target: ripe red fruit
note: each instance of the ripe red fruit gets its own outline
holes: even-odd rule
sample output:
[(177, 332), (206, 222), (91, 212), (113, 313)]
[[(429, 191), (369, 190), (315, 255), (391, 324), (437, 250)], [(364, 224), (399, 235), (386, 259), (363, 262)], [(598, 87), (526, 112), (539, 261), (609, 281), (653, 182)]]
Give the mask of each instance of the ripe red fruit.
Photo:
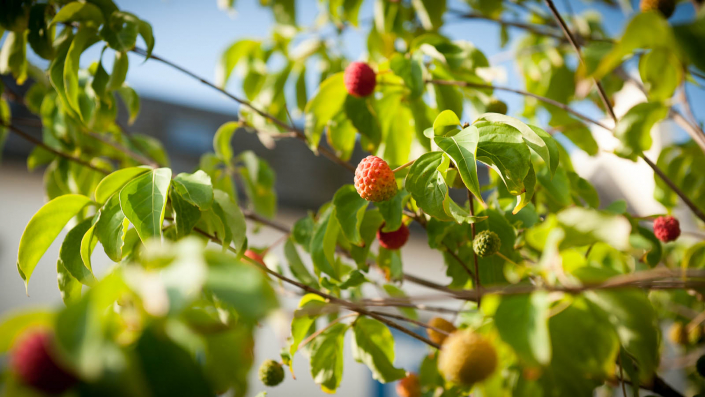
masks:
[(661, 216), (654, 220), (653, 224), (654, 232), (655, 236), (660, 240), (664, 242), (668, 242), (676, 240), (680, 236), (681, 232), (678, 220), (672, 216)]
[(356, 190), (361, 197), (369, 201), (376, 202), (385, 201), (390, 199), (396, 195), (397, 191), (397, 185), (392, 171), (388, 164), (381, 158), (374, 156), (368, 156), (359, 163), (355, 172), (354, 183)]
[(421, 397), (421, 387), (419, 379), (417, 375), (413, 373), (409, 373), (406, 377), (402, 379), (397, 383), (396, 390), (398, 397)]
[(389, 250), (395, 250), (401, 248), (407, 242), (409, 235), (409, 229), (403, 222), (398, 230), (390, 232), (382, 232), (383, 226), (378, 230), (377, 234), (377, 238), (381, 246)]
[(349, 94), (358, 97), (365, 97), (369, 95), (374, 91), (376, 83), (376, 74), (365, 62), (352, 62), (346, 69), (344, 73), (344, 83)]
[(247, 249), (243, 255), (257, 262), (263, 266), (266, 266), (263, 257), (254, 251)]
[(37, 330), (26, 333), (15, 346), (12, 354), (11, 363), (12, 368), (22, 383), (49, 394), (60, 394), (67, 390), (75, 384), (77, 379), (57, 362), (52, 351), (52, 335), (49, 331)]

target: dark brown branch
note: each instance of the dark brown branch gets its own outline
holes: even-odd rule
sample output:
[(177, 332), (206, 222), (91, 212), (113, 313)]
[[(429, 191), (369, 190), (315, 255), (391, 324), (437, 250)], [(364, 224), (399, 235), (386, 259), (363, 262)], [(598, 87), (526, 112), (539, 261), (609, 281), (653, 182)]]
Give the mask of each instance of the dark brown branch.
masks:
[(93, 170), (108, 175), (111, 171), (96, 166), (87, 161), (66, 153), (54, 149), (45, 144), (40, 140), (34, 137), (12, 125), (0, 124), (0, 126), (8, 129), (17, 135), (37, 146), (58, 156), (89, 168)]

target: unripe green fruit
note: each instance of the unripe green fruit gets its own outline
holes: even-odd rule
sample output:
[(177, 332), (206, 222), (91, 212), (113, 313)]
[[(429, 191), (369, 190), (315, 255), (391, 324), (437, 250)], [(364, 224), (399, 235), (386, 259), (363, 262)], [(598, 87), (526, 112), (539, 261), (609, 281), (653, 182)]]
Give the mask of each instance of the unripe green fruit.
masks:
[(271, 387), (279, 385), (283, 381), (285, 374), (282, 365), (277, 362), (273, 360), (267, 360), (263, 362), (259, 370), (259, 377), (262, 382), (265, 386)]
[(486, 107), (486, 112), (491, 113), (495, 113), (506, 114), (508, 110), (507, 104), (504, 102), (498, 99), (493, 97), (489, 102)]
[(497, 366), (497, 355), (495, 347), (483, 336), (467, 330), (459, 330), (447, 337), (442, 346), (438, 358), (438, 367), (439, 371), (447, 381), (458, 385), (469, 386), (477, 382), (487, 379), (495, 370)]
[(497, 234), (489, 230), (485, 230), (477, 234), (473, 242), (473, 248), (476, 254), (482, 257), (490, 256), (496, 254), (499, 250), (501, 246), (501, 240)]
[(676, 0), (641, 0), (640, 4), (640, 8), (642, 12), (653, 11), (657, 11), (661, 13), (665, 18), (669, 18), (674, 12), (676, 7)]

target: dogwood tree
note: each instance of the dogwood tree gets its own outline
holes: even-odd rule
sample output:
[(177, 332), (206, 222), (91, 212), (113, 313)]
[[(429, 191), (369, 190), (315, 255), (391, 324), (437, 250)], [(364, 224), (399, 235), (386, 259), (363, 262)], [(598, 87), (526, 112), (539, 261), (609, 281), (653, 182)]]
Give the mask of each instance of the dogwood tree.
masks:
[[(677, 205), (689, 209), (688, 223), (701, 227), (705, 221), (705, 135), (692, 113), (684, 88), (702, 86), (705, 70), (705, 18), (700, 0), (678, 6), (694, 11), (684, 23), (668, 23), (676, 0), (643, 0), (639, 10), (631, 10), (627, 1), (619, 2), (625, 12), (624, 33), (609, 37), (599, 13), (574, 14), (568, 4), (559, 10), (553, 0), (467, 0), (453, 4), (444, 0), (373, 0), (371, 19), (359, 15), (364, 0), (300, 1), (319, 10), (312, 27), (299, 25), (295, 0), (261, 1), (277, 22), (269, 37), (237, 40), (223, 52), (214, 77), (194, 75), (159, 52), (150, 23), (107, 0), (10, 0), (0, 3), (0, 25), (4, 33), (0, 70), (17, 84), (0, 88), (0, 142), (11, 133), (36, 145), (27, 160), (29, 170), (43, 168), (47, 203), (28, 221), (18, 248), (17, 271), (29, 291), (34, 271), (55, 272), (64, 307), (9, 315), (0, 326), (0, 354), (7, 355), (1, 389), (7, 397), (58, 394), (69, 396), (207, 396), (226, 393), (242, 396), (265, 387), (248, 384), (248, 375), (255, 365), (265, 386), (275, 386), (292, 374), (292, 362), (307, 350), (311, 376), (324, 392), (335, 393), (344, 375), (344, 348), (380, 382), (395, 382), (400, 396), (590, 396), (599, 388), (639, 396), (639, 388), (665, 397), (703, 391), (705, 360), (698, 361), (703, 330), (705, 245), (699, 232), (681, 236), (679, 220), (669, 214)], [(238, 103), (238, 115), (215, 131), (212, 148), (194, 172), (174, 174), (160, 141), (130, 132), (117, 119), (117, 107), (124, 106), (132, 123), (140, 111), (140, 97), (125, 79), (137, 59), (177, 69)], [(256, 133), (267, 146), (280, 139), (296, 140), (350, 172), (350, 178), (325, 205), (289, 226), (276, 221), (275, 169), (250, 151), (238, 153), (229, 144), (234, 133)], [(573, 168), (568, 150), (595, 156), (600, 150), (591, 131), (600, 129), (613, 134), (621, 144), (610, 155), (648, 164), (655, 176), (654, 198), (664, 206), (664, 213), (630, 214), (624, 200), (602, 203), (595, 188)], [(513, 60), (525, 86), (499, 86), (492, 82), (488, 58), (470, 42), (450, 39), (442, 33), (444, 22), (471, 23), (476, 18), (499, 24), (502, 44), (517, 36)], [(254, 331), (278, 306), (283, 289), (301, 294), (281, 356), (254, 363), (254, 344)], [(428, 249), (440, 251), (449, 281), (445, 286), (406, 271), (400, 253), (412, 225), (427, 235)], [(677, 391), (661, 378), (662, 327), (671, 325), (670, 338), (683, 351), (689, 389)], [(418, 375), (396, 364), (393, 329), (426, 343), (429, 354), (418, 357)], [(267, 266), (266, 251), (248, 247), (248, 238), (261, 227), (283, 233), (284, 265)], [(671, 119), (688, 134), (688, 140), (665, 147), (657, 159), (647, 156), (654, 124)], [(614, 95), (627, 83), (640, 88), (648, 98), (619, 117), (613, 110)], [(458, 314), (423, 304), (423, 297), (406, 294), (407, 284), (419, 284), (435, 297), (466, 302)], [(9, 101), (25, 106), (41, 120), (42, 137), (33, 137), (10, 111)], [(365, 55), (347, 60), (337, 39), (349, 30), (364, 37)], [(66, 230), (54, 270), (35, 267), (62, 230)], [(116, 264), (103, 274), (95, 274), (90, 261), (94, 250), (102, 250)], [(494, 95), (500, 91), (524, 96), (522, 109), (510, 109)], [(604, 111), (604, 121), (575, 109), (578, 102)], [(88, 63), (81, 55), (91, 46), (101, 47), (100, 57)], [(28, 62), (29, 52), (50, 62), (45, 70)], [(369, 155), (358, 164), (349, 162), (357, 146)], [(438, 311), (429, 323), (420, 322), (418, 311)], [(242, 86), (243, 98), (225, 90), (228, 82)], [(489, 181), (481, 185), (478, 170), (489, 169)], [(234, 1), (225, 1), (223, 8), (238, 8)], [(612, 0), (600, 0), (605, 7), (617, 7)], [(323, 29), (339, 37), (323, 38)]]

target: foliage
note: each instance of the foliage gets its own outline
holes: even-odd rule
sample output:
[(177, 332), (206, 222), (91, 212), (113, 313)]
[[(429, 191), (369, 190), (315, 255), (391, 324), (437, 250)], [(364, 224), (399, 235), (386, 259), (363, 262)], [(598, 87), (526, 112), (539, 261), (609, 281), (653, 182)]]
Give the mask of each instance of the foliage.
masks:
[[(656, 11), (634, 14), (620, 38), (608, 38), (599, 15), (589, 12), (567, 18), (582, 50), (580, 63), (543, 1), (464, 1), (465, 15), (443, 0), (374, 0), (372, 24), (364, 30), (368, 61), (377, 74), (376, 92), (362, 99), (347, 93), (342, 72), (349, 63), (336, 44), (316, 32), (326, 25), (338, 36), (362, 26), (362, 0), (321, 1), (314, 28), (299, 26), (295, 0), (262, 1), (272, 12), (277, 25), (269, 38), (237, 40), (223, 52), (212, 87), (221, 91), (238, 79), (246, 98), (229, 95), (241, 104), (239, 117), (214, 131), (213, 152), (203, 154), (197, 171), (173, 175), (164, 146), (152, 137), (130, 134), (116, 121), (120, 100), (132, 123), (140, 112), (139, 94), (126, 83), (134, 52), (152, 63), (155, 41), (150, 24), (107, 0), (63, 1), (14, 0), (3, 3), (0, 21), (5, 38), (0, 54), (0, 72), (29, 87), (23, 98), (0, 84), (0, 146), (10, 132), (23, 133), (14, 123), (7, 100), (20, 101), (42, 121), (43, 137), (28, 159), (29, 170), (43, 166), (47, 203), (30, 219), (21, 238), (16, 269), (27, 287), (40, 259), (65, 228), (57, 263), (58, 288), (66, 307), (11, 315), (0, 324), (0, 354), (6, 354), (25, 329), (38, 326), (52, 328), (57, 351), (82, 382), (70, 395), (211, 395), (230, 390), (238, 397), (248, 394), (256, 327), (280, 307), (276, 287), (284, 283), (306, 292), (292, 316), (290, 335), (280, 360), (290, 368), (302, 349), (309, 353), (311, 378), (326, 392), (333, 393), (341, 385), (346, 334), (351, 340), (352, 357), (369, 368), (374, 379), (387, 383), (405, 378), (408, 369), (396, 365), (393, 328), (404, 332), (420, 315), (402, 286), (416, 278), (406, 274), (400, 252), (373, 244), (378, 230), (392, 232), (415, 222), (426, 231), (429, 248), (441, 252), (449, 285), (424, 284), (466, 304), (455, 325), (470, 338), (482, 338), (484, 351), (496, 351), (497, 369), (472, 386), (446, 383), (436, 369), (438, 343), (420, 336), (432, 353), (419, 359), (421, 387), (426, 395), (462, 396), (474, 389), (478, 395), (589, 396), (599, 387), (614, 388), (625, 377), (631, 384), (669, 396), (658, 373), (664, 323), (688, 320), (672, 307), (702, 312), (703, 244), (685, 238), (665, 245), (654, 236), (649, 219), (628, 213), (625, 202), (601, 203), (596, 189), (573, 168), (568, 152), (580, 150), (593, 157), (600, 151), (590, 127), (609, 129), (620, 142), (614, 154), (636, 162), (652, 147), (651, 127), (678, 112), (671, 107), (673, 94), (705, 72), (703, 10), (689, 22), (672, 25)], [(276, 216), (275, 169), (251, 151), (236, 153), (230, 143), (234, 133), (255, 132), (268, 148), (273, 140), (291, 136), (346, 167), (356, 147), (384, 159), (395, 172), (398, 194), (386, 201), (369, 204), (348, 183), (315, 212), (298, 220), (290, 231), (270, 220)], [(509, 39), (507, 18), (520, 18), (526, 31), (517, 42), (515, 62), (527, 86), (520, 118), (485, 111), (497, 106), (489, 59), (470, 42), (449, 40), (440, 30), (450, 16), (488, 19), (502, 24), (502, 43)], [(702, 148), (695, 140), (664, 147), (656, 163), (655, 197), (670, 212), (686, 196), (691, 209), (705, 208)], [(647, 101), (628, 109), (612, 129), (567, 107), (584, 99), (602, 107), (623, 87), (628, 58), (636, 58)], [(262, 265), (248, 255), (248, 237), (262, 225), (284, 231), (285, 266)], [(372, 284), (399, 306), (400, 315), (370, 311), (362, 302)], [(0, 379), (3, 395), (34, 396), (10, 371)], [(90, 256), (99, 245), (115, 265), (104, 274), (94, 274)], [(499, 239), (486, 256), (476, 257), (472, 242), (477, 233)], [(101, 56), (86, 68), (80, 68), (82, 54), (94, 44), (102, 47)], [(28, 62), (28, 50), (50, 63), (43, 71)], [(689, 368), (692, 389), (704, 391), (705, 383)], [(288, 122), (292, 108), (302, 113), (301, 128)], [(114, 58), (112, 70), (105, 70), (103, 59)], [(307, 87), (311, 75), (318, 81), (315, 91)], [(227, 8), (238, 7), (233, 0), (218, 2)], [(600, 90), (588, 90), (598, 80)]]

